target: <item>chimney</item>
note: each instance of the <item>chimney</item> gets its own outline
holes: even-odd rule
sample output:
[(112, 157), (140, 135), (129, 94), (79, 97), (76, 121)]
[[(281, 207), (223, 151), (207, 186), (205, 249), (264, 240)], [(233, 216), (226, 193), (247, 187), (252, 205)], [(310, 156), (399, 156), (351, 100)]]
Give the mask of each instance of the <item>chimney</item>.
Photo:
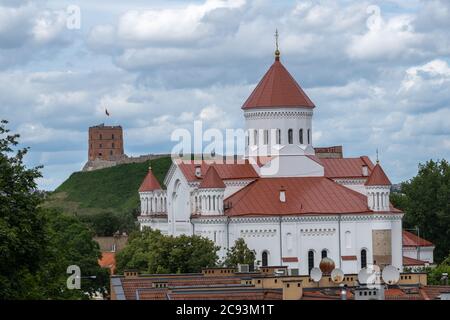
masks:
[(196, 165), (195, 168), (195, 175), (197, 178), (201, 178), (201, 165)]
[(282, 186), (281, 185), (280, 192), (279, 196), (280, 202), (284, 202), (282, 203), (286, 202), (286, 191), (284, 187)]
[(363, 176), (367, 176), (369, 175), (368, 172), (368, 167), (367, 165), (363, 165), (362, 168), (362, 174)]

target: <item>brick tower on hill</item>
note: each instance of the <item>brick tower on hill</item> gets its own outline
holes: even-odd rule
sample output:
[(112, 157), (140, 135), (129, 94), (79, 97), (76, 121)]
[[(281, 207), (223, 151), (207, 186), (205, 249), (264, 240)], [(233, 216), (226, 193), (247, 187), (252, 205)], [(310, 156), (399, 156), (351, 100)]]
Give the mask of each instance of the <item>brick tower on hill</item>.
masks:
[(124, 156), (123, 131), (121, 126), (105, 126), (104, 124), (100, 124), (89, 128), (89, 148), (88, 159), (91, 161), (98, 159), (109, 161), (116, 161), (122, 159)]

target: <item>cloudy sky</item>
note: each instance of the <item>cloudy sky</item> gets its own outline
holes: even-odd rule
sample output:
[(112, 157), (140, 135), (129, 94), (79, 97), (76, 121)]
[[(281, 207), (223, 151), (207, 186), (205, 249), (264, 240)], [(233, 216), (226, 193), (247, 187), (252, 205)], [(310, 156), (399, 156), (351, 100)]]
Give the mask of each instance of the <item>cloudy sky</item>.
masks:
[[(322, 0), (294, 1), (242, 0), (165, 1), (123, 0), (64, 0), (34, 1), (0, 0), (0, 118), (9, 120), (12, 131), (20, 134), (23, 145), (32, 147), (26, 163), (31, 166), (42, 164), (44, 176), (38, 183), (42, 189), (53, 190), (74, 171), (80, 170), (87, 159), (87, 128), (98, 123), (121, 124), (125, 130), (125, 150), (128, 155), (170, 151), (174, 143), (170, 141), (170, 133), (177, 128), (192, 128), (193, 120), (203, 120), (206, 126), (223, 129), (243, 127), (241, 105), (273, 61), (274, 29), (279, 29), (282, 61), (316, 104), (313, 135), (314, 146), (343, 145), (345, 156), (369, 155), (373, 160), (378, 147), (382, 164), (394, 183), (416, 175), (418, 162), (450, 157), (450, 1), (412, 0), (361, 1), (357, 0), (328, 1)], [(111, 114), (108, 119), (104, 114), (105, 105)], [(81, 20), (77, 20), (76, 8), (80, 10)]]

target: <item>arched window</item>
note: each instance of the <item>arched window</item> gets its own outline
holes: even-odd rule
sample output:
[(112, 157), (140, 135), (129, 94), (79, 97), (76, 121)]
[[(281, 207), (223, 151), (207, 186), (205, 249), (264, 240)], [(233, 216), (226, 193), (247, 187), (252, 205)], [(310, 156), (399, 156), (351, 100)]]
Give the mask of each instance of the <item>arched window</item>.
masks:
[(269, 133), (267, 129), (265, 131), (264, 129), (263, 137), (264, 145), (268, 145), (269, 141)]
[(299, 143), (302, 144), (303, 144), (303, 129), (300, 129), (299, 132)]
[(327, 250), (325, 249), (323, 249), (321, 253), (321, 255), (322, 259), (327, 257)]
[(362, 249), (361, 252), (361, 269), (367, 267), (367, 253), (366, 249)]
[(268, 266), (268, 253), (267, 251), (263, 251), (262, 254), (262, 266)]
[(314, 268), (314, 252), (313, 250), (309, 250), (308, 255), (308, 271), (309, 273), (312, 271), (310, 270)]
[(308, 144), (311, 144), (310, 129), (308, 129), (307, 132), (307, 140)]
[(258, 134), (257, 130), (254, 130), (254, 138), (253, 136), (254, 140), (254, 145), (257, 145), (258, 143)]
[(288, 131), (288, 143), (291, 144), (293, 143), (293, 131), (294, 130), (290, 129)]
[(281, 129), (277, 129), (276, 134), (276, 138), (277, 144), (281, 144)]

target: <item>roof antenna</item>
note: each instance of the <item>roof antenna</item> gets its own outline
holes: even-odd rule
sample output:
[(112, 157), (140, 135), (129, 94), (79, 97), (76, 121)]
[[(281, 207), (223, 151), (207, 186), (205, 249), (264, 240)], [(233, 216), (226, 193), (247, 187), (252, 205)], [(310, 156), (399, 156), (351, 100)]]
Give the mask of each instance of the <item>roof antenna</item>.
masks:
[(379, 164), (379, 156), (378, 147), (376, 150), (376, 163)]
[(277, 61), (279, 61), (280, 57), (280, 54), (278, 42), (279, 34), (277, 29), (276, 28), (275, 37), (276, 42), (275, 59)]

